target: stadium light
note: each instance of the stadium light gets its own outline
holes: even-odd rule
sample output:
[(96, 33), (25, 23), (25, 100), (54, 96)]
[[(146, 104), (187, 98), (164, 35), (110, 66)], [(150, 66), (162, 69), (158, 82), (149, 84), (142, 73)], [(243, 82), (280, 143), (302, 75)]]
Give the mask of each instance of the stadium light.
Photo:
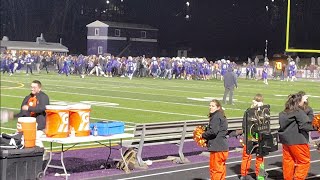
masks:
[(106, 3), (109, 4), (110, 2), (111, 1), (107, 0)]
[(185, 3), (187, 4), (185, 5), (190, 6), (190, 3), (188, 2)]

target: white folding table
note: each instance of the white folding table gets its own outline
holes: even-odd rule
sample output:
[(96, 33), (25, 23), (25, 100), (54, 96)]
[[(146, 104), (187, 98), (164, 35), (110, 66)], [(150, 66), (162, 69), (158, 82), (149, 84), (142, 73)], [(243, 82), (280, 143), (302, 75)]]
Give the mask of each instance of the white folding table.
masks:
[[(40, 140), (44, 142), (49, 142), (50, 144), (50, 154), (48, 162), (44, 170), (43, 174), (45, 177), (46, 170), (49, 168), (59, 169), (63, 169), (65, 174), (61, 174), (67, 178), (68, 180), (68, 176), (66, 168), (64, 164), (64, 153), (76, 145), (80, 143), (91, 142), (96, 142), (109, 148), (110, 150), (109, 155), (106, 162), (108, 162), (109, 158), (111, 154), (111, 149), (113, 149), (111, 146), (111, 141), (114, 140), (120, 140), (120, 144), (119, 142), (120, 147), (118, 150), (120, 151), (122, 160), (124, 161), (126, 167), (128, 167), (123, 156), (122, 149), (122, 140), (127, 138), (131, 138), (135, 135), (128, 133), (121, 133), (123, 134), (118, 134), (106, 136), (95, 136), (75, 137), (59, 138), (55, 138), (41, 137)], [(61, 144), (61, 153), (60, 151), (61, 156), (60, 160), (61, 162), (61, 166), (54, 165), (50, 164), (52, 159), (52, 153), (53, 155), (52, 148), (52, 144), (55, 143)], [(73, 146), (66, 148), (68, 149), (64, 149), (64, 144), (70, 144)], [(101, 143), (103, 141), (109, 141), (108, 145)]]

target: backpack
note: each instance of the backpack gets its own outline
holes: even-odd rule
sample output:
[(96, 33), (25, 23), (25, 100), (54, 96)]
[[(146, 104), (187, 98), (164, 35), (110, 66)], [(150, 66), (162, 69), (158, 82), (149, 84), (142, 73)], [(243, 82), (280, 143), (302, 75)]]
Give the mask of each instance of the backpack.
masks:
[[(124, 152), (123, 157), (124, 158), (120, 160), (116, 165), (116, 168), (120, 169), (126, 172), (127, 173), (128, 173), (132, 170), (134, 170), (137, 160), (137, 153), (135, 148), (129, 148)], [(127, 166), (126, 168), (124, 161), (122, 160), (124, 159), (127, 164)]]

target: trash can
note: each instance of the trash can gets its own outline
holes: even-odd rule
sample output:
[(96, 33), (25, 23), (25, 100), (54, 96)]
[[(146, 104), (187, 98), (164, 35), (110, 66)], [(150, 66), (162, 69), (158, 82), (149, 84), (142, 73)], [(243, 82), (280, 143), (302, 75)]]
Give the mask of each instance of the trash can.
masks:
[(42, 170), (43, 158), (44, 148), (36, 147), (32, 148), (18, 149), (7, 149), (1, 148), (0, 153), (0, 167), (1, 175), (0, 179), (5, 180), (23, 180), (32, 179), (32, 180), (41, 178), (43, 174)]

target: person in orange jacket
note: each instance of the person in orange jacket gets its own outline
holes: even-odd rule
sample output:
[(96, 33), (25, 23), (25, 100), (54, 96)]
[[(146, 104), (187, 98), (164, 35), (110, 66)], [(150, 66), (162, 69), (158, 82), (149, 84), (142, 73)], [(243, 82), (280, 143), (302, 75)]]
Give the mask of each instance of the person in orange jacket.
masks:
[(306, 101), (306, 97), (301, 93), (296, 93), (288, 96), (288, 100), (285, 104), (285, 110), (279, 113), (279, 120), (280, 126), (279, 131), (279, 139), (282, 144), (283, 150), (283, 176), (285, 180), (289, 180), (293, 179), (297, 180), (301, 180), (306, 178), (309, 170), (310, 164), (310, 148), (308, 144), (309, 138), (309, 131), (315, 130), (312, 125), (312, 121), (304, 110), (301, 109)]
[[(248, 172), (250, 168), (251, 165), (252, 155), (246, 153), (246, 148), (247, 148), (245, 144), (246, 144), (244, 138), (243, 141), (243, 151), (242, 156), (241, 171), (241, 175), (240, 179), (243, 180), (249, 179), (247, 180), (254, 179), (250, 176), (248, 176)], [(263, 106), (263, 98), (262, 94), (256, 94), (252, 101), (251, 109), (252, 108), (259, 107), (259, 106)], [(264, 158), (259, 156), (257, 156), (256, 159), (255, 167), (255, 171), (256, 177), (258, 177), (260, 168), (260, 165), (264, 163)], [(246, 119), (246, 112), (243, 119), (242, 128), (244, 132), (245, 128), (246, 127), (244, 127)]]
[(211, 100), (209, 107), (209, 117), (210, 119), (209, 124), (206, 130), (202, 135), (203, 138), (207, 140), (207, 146), (210, 153), (210, 157), (209, 166), (210, 176), (211, 180), (220, 180), (225, 179), (226, 175), (226, 159), (227, 161), (229, 146), (228, 148), (227, 135), (228, 124), (223, 110), (221, 104), (218, 100)]

